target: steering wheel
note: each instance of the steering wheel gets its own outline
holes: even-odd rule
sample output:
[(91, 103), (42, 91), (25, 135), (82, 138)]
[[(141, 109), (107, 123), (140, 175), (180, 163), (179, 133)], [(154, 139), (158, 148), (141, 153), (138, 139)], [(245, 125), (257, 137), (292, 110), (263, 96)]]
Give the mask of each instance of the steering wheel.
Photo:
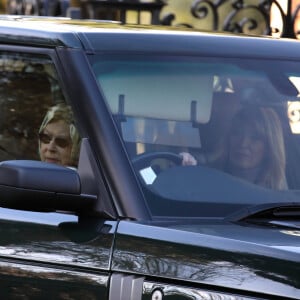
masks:
[(157, 151), (159, 152), (154, 152), (144, 153), (139, 155), (132, 159), (133, 166), (138, 170), (141, 170), (151, 166), (151, 162), (155, 159), (164, 159), (172, 162), (176, 165), (181, 165), (182, 163), (182, 159), (183, 159), (181, 155), (170, 152), (165, 152)]

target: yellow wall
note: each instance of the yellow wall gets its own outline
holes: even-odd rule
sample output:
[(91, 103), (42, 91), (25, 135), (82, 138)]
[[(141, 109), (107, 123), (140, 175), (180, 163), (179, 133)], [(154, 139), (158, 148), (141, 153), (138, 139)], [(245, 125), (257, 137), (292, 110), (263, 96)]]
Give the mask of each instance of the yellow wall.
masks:
[(0, 0), (0, 14), (5, 14), (6, 12), (6, 0)]

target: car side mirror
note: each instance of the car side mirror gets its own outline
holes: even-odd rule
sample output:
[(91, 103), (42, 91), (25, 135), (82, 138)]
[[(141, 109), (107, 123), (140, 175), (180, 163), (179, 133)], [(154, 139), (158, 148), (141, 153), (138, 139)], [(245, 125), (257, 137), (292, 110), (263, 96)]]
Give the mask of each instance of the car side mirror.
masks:
[(44, 212), (48, 212), (63, 211), (76, 213), (91, 209), (95, 204), (97, 200), (97, 195), (81, 194), (81, 183), (79, 175), (76, 170), (58, 165), (38, 161), (26, 160), (15, 160), (13, 161), (4, 161), (0, 163), (0, 206), (6, 208), (35, 211)]

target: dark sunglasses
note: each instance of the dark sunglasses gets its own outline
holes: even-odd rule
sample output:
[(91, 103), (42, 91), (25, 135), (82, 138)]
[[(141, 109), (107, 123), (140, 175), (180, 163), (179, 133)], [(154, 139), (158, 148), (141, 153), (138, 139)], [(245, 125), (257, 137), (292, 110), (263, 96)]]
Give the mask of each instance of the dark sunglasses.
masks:
[(40, 142), (44, 143), (45, 144), (49, 144), (53, 139), (54, 141), (54, 143), (61, 148), (65, 148), (70, 145), (70, 140), (66, 138), (60, 137), (54, 137), (44, 133), (39, 133), (39, 138)]

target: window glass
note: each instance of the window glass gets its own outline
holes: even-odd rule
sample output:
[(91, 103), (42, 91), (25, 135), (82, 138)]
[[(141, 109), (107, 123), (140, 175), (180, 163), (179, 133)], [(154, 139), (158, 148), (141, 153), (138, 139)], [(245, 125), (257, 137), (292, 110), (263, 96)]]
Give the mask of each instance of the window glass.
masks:
[(0, 161), (15, 159), (27, 159), (38, 160), (70, 166), (76, 166), (80, 139), (77, 130), (75, 126), (71, 109), (66, 103), (58, 82), (55, 68), (50, 58), (46, 56), (6, 52), (0, 52), (0, 70), (1, 74), (0, 85), (0, 103), (1, 107), (0, 116)]
[(209, 57), (104, 57), (100, 55), (92, 60), (93, 68), (108, 105), (114, 117), (152, 213), (161, 216), (188, 216), (192, 217), (205, 216), (224, 217), (246, 207), (290, 200), (299, 201), (298, 193), (290, 190), (300, 190), (300, 174), (297, 165), (299, 160), (300, 148), (299, 131), (296, 124), (299, 120), (299, 92), (300, 62), (282, 61)]

